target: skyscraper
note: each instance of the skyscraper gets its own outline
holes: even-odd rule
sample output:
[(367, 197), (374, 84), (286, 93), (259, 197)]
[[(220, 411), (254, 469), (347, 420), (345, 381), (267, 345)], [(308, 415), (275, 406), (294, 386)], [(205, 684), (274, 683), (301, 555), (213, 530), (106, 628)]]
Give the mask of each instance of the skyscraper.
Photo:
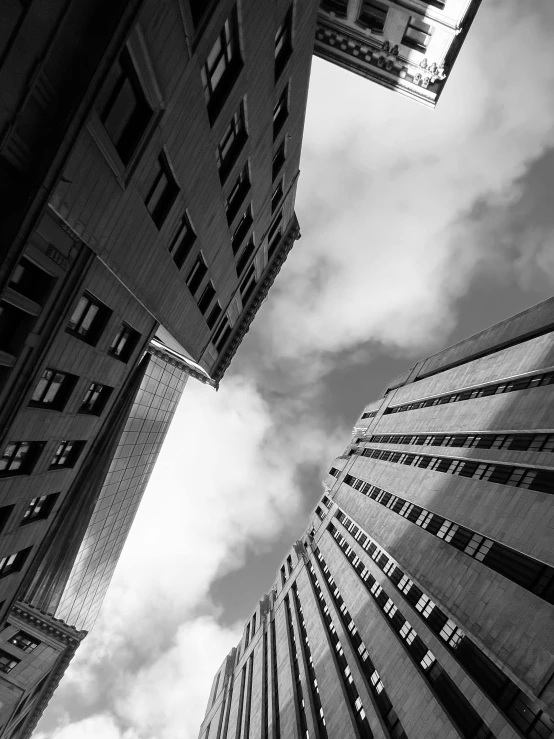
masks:
[(243, 638), (216, 675), (200, 738), (235, 739), (246, 737), (380, 737), (496, 739), (548, 739), (554, 730), (554, 536), (554, 428), (551, 421), (554, 404), (554, 302), (553, 298), (419, 362), (411, 371), (389, 384), (382, 397), (368, 404), (355, 424), (353, 440), (334, 462), (324, 480), (325, 492), (306, 531), (287, 556), (270, 593), (263, 598), (245, 626)]

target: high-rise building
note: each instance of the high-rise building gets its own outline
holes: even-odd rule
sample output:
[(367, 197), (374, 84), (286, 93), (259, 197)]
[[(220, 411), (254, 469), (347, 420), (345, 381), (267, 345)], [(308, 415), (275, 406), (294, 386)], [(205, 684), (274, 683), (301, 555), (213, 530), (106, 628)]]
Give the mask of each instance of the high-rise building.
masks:
[(429, 107), (436, 105), (482, 0), (321, 0), (318, 16), (314, 54), (387, 88), (398, 92)]
[(277, 738), (387, 738), (548, 739), (554, 732), (554, 426), (554, 302), (553, 298), (427, 358), (387, 387), (382, 397), (364, 407), (346, 451), (334, 461), (324, 481), (325, 492), (306, 531), (283, 562), (271, 593), (263, 598), (245, 626), (243, 637), (216, 675), (200, 739)]

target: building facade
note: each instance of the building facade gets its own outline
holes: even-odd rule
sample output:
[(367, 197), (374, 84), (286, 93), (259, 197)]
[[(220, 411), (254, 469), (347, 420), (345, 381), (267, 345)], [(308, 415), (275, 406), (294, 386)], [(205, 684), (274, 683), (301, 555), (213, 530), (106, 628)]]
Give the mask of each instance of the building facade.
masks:
[(285, 559), (271, 593), (264, 597), (247, 622), (241, 642), (218, 671), (200, 734), (201, 739), (333, 737), (512, 739), (549, 739), (554, 733), (554, 503), (554, 425), (554, 302), (553, 298), (418, 363), (410, 372), (391, 383), (381, 398), (368, 404), (355, 424), (353, 440), (332, 465), (324, 481), (325, 491), (305, 534)]
[(321, 0), (318, 18), (314, 53), (320, 57), (430, 107), (436, 105), (480, 4), (480, 0)]

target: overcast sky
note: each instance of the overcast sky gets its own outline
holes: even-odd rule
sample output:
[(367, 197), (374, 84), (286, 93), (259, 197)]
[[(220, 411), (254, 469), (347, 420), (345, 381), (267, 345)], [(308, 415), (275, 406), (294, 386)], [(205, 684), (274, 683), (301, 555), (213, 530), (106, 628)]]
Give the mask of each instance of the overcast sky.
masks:
[(380, 394), (386, 382), (414, 364), (418, 359), (550, 296), (554, 282), (554, 51), (554, 3), (550, 0), (485, 0), (435, 112), (320, 60), (314, 60), (297, 203), (302, 233), (217, 392), (190, 380), (124, 551), (95, 630), (84, 641), (40, 724), (39, 739), (196, 739), (215, 671), (242, 631), (242, 624), (263, 592), (270, 590), (278, 564), (302, 530), (319, 495), (322, 471), (343, 448), (362, 405)]

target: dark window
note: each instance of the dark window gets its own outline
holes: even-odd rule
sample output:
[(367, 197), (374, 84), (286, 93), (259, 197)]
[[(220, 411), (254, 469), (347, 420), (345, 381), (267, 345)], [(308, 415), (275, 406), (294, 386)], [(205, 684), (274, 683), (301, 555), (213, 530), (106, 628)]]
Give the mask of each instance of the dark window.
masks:
[(5, 577), (14, 572), (19, 572), (22, 568), (31, 550), (31, 546), (12, 554), (11, 554), (0, 557), (0, 578)]
[(240, 106), (233, 116), (223, 135), (216, 152), (216, 157), (221, 183), (225, 181), (229, 173), (236, 161), (247, 139), (247, 134), (245, 121), (244, 102), (241, 102)]
[(273, 192), (272, 196), (271, 205), (272, 215), (276, 211), (283, 197), (284, 186), (283, 185), (283, 178), (281, 180)]
[(0, 507), (0, 533), (2, 532), (6, 525), (12, 513), (15, 506), (13, 505), (8, 505)]
[(18, 441), (7, 442), (7, 444), (0, 459), (0, 476), (14, 475), (19, 474), (29, 474), (32, 470), (44, 445), (44, 442)]
[(110, 72), (107, 87), (102, 96), (106, 101), (100, 112), (100, 118), (124, 165), (128, 165), (144, 134), (152, 117), (152, 110), (148, 104), (128, 51), (125, 49)]
[(99, 416), (105, 407), (114, 388), (93, 382), (89, 386), (82, 401), (78, 412)]
[(84, 441), (78, 441), (62, 440), (58, 445), (56, 451), (51, 460), (49, 469), (73, 468), (86, 442)]
[(42, 642), (35, 637), (30, 635), (23, 631), (19, 631), (13, 636), (7, 642), (27, 653), (31, 652)]
[(272, 165), (272, 180), (274, 181), (281, 170), (284, 164), (286, 158), (285, 147), (285, 140), (283, 140), (274, 155)]
[(256, 283), (256, 278), (254, 265), (252, 265), (248, 271), (245, 277), (240, 286), (240, 293), (242, 298), (243, 306), (245, 306), (250, 298), (254, 290)]
[(218, 352), (221, 352), (231, 333), (232, 329), (229, 323), (227, 316), (225, 316), (223, 320), (214, 334), (212, 338), (212, 342), (216, 348)]
[(242, 252), (237, 262), (237, 273), (239, 277), (241, 276), (254, 253), (255, 249), (255, 243), (252, 235)]
[(36, 319), (34, 316), (3, 300), (0, 304), (0, 350), (12, 355), (17, 356), (23, 347)]
[(7, 674), (17, 666), (21, 661), (10, 654), (0, 649), (0, 671)]
[(207, 319), (207, 324), (210, 329), (214, 327), (221, 314), (222, 310), (220, 303), (217, 300), (211, 311)]
[(277, 80), (283, 71), (292, 53), (292, 6), (288, 11), (283, 22), (276, 31), (275, 38), (275, 79)]
[(22, 258), (12, 274), (9, 283), (9, 287), (42, 306), (46, 302), (55, 282), (55, 278), (37, 266), (26, 257)]
[(207, 272), (207, 266), (201, 254), (199, 255), (194, 264), (186, 279), (187, 284), (191, 293), (194, 295), (197, 291)]
[(238, 212), (251, 186), (248, 163), (247, 161), (239, 174), (226, 201), (226, 212), (228, 224), (231, 224)]
[(235, 7), (218, 36), (206, 60), (201, 73), (210, 122), (214, 121), (228, 96), (242, 67), (242, 62), (239, 45), (237, 12)]
[(46, 368), (38, 382), (32, 395), (29, 405), (35, 407), (41, 407), (61, 411), (64, 407), (78, 379), (75, 375), (58, 371), (58, 370), (50, 368)]
[(161, 228), (179, 192), (179, 188), (175, 180), (167, 159), (166, 155), (162, 152), (158, 157), (149, 175), (147, 182), (147, 194), (145, 200), (145, 204), (157, 228)]
[(381, 34), (383, 33), (388, 10), (388, 6), (377, 0), (363, 0), (357, 23), (364, 28), (371, 31), (372, 33)]
[(422, 20), (415, 16), (410, 16), (408, 24), (401, 42), (402, 44), (422, 53), (425, 53), (433, 32), (434, 28)]
[(214, 286), (211, 279), (207, 284), (203, 291), (201, 296), (198, 302), (198, 306), (203, 315), (205, 315), (216, 293)]
[(57, 493), (48, 495), (42, 496), (31, 499), (25, 511), (22, 519), (19, 525), (21, 526), (39, 520), (46, 519), (50, 514), (58, 497)]
[(322, 0), (321, 8), (326, 11), (333, 14), (338, 17), (346, 18), (347, 14), (348, 4), (348, 0)]
[(252, 209), (250, 204), (241, 218), (234, 231), (232, 239), (232, 247), (233, 253), (235, 256), (238, 252), (253, 222)]
[(276, 139), (289, 115), (288, 104), (288, 84), (284, 89), (280, 97), (273, 110), (273, 138)]
[(87, 293), (80, 298), (78, 303), (71, 316), (66, 330), (76, 336), (90, 344), (94, 345), (97, 341), (111, 315), (111, 311), (102, 303)]
[(283, 233), (282, 227), (280, 224), (273, 238), (269, 244), (268, 253), (268, 259), (270, 260), (277, 249), (281, 241)]
[(172, 256), (175, 263), (179, 269), (182, 267), (191, 250), (196, 239), (196, 235), (191, 225), (186, 212), (181, 219), (176, 232), (168, 248), (169, 252)]
[(207, 9), (209, 4), (209, 0), (189, 0), (190, 9), (194, 25), (198, 26), (204, 14)]
[(140, 338), (140, 333), (130, 327), (126, 324), (122, 324), (111, 344), (108, 353), (112, 356), (126, 363), (130, 358)]

